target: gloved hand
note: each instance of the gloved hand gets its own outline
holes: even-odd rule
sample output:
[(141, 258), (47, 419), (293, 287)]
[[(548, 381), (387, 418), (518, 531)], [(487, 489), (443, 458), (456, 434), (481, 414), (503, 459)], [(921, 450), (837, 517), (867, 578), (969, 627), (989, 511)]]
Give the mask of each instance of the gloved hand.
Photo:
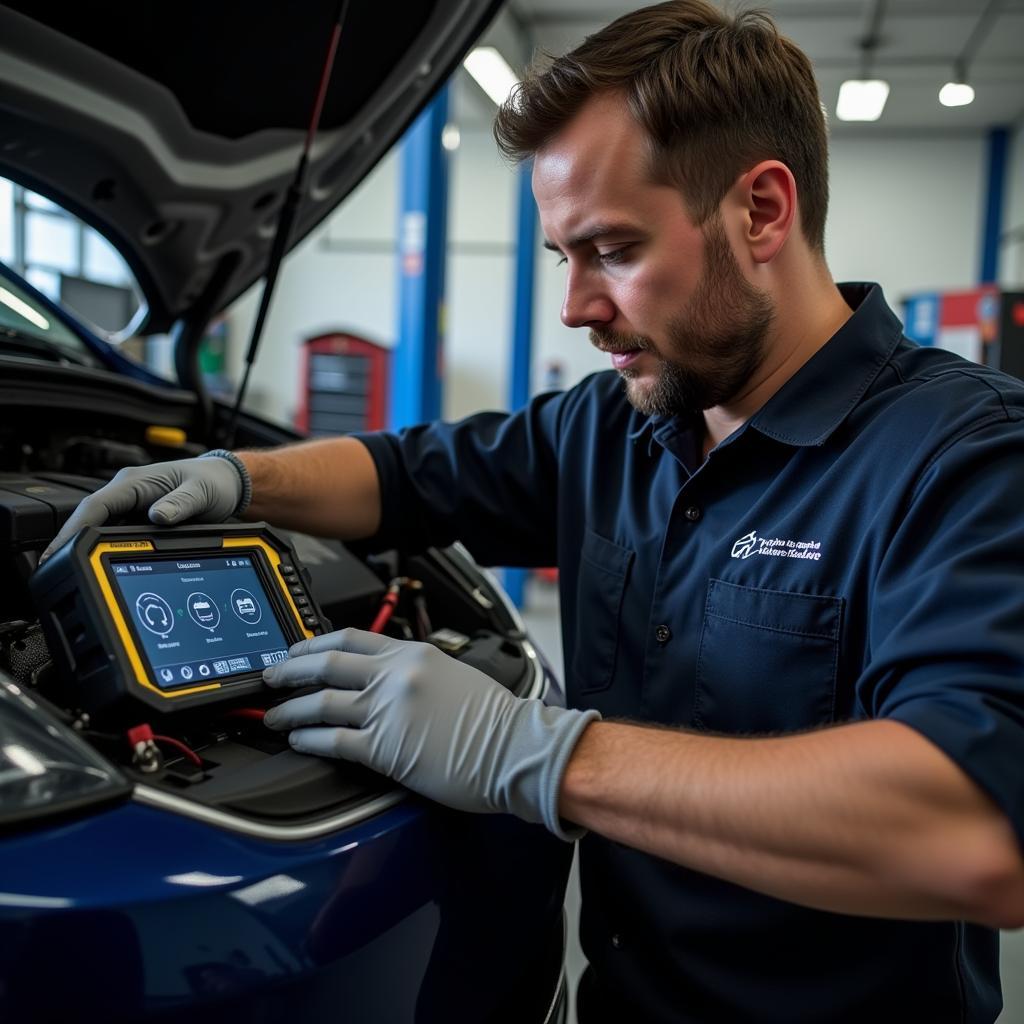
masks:
[(296, 751), (357, 761), (438, 802), (466, 811), (511, 813), (530, 822), (541, 822), (560, 838), (572, 840), (581, 833), (559, 821), (558, 790), (571, 753), (587, 725), (601, 716), (596, 712), (547, 707), (539, 700), (519, 699), (477, 669), (454, 660), (431, 645), (397, 640), (351, 628), (297, 643), (289, 651), (289, 660), (264, 671), (264, 680), (274, 688), (320, 686), (325, 688), (287, 701), (265, 713), (265, 724), (276, 730), (292, 730), (288, 739)]
[(205, 522), (222, 522), (234, 514), (243, 496), (243, 480), (240, 472), (228, 458), (211, 456), (123, 469), (105, 486), (83, 500), (39, 558), (41, 563), (86, 526), (103, 526), (112, 518), (148, 508), (149, 520), (158, 525), (173, 525), (189, 519)]

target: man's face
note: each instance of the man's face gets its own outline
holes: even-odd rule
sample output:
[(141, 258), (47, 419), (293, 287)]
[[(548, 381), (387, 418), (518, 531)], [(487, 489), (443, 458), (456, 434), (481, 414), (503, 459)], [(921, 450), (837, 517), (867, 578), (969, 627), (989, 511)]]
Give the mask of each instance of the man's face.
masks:
[(612, 363), (625, 381), (628, 400), (642, 413), (668, 415), (714, 407), (740, 395), (764, 358), (765, 339), (774, 311), (769, 297), (744, 279), (717, 214), (701, 228), (693, 222), (676, 187), (652, 183), (648, 167), (646, 138), (621, 99), (611, 96), (594, 98), (536, 156), (532, 182), (548, 247), (562, 253), (568, 269), (562, 319), (567, 326), (589, 328), (592, 344), (611, 354)]

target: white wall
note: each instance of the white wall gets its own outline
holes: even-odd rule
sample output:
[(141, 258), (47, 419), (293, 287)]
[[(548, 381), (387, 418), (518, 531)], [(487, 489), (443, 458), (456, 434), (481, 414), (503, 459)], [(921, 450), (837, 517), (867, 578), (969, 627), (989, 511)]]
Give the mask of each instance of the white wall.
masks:
[[(394, 151), (326, 223), (308, 237), (284, 262), (252, 376), (248, 406), (285, 423), (292, 423), (301, 388), (299, 347), (304, 337), (332, 328), (345, 329), (391, 347), (397, 333), (398, 271), (395, 245), (399, 190), (399, 158)], [(450, 157), (449, 230), (444, 415), (451, 419), (482, 408), (503, 408), (510, 347), (515, 225), (515, 173), (501, 161), (488, 129), (463, 130), (461, 147)], [(231, 353), (228, 372), (237, 379), (259, 300), (258, 286), (237, 302), (230, 312)]]
[[(986, 139), (983, 135), (943, 138), (841, 138), (832, 142), (831, 171), (832, 193), (825, 249), (836, 280), (880, 280), (893, 307), (910, 291), (972, 287), (977, 275), (985, 182)], [(392, 154), (322, 228), (304, 242), (284, 265), (253, 379), (251, 406), (290, 423), (300, 389), (298, 347), (302, 337), (329, 327), (349, 328), (390, 346), (396, 333), (397, 270), (394, 246), (398, 200), (397, 159)], [(461, 147), (452, 157), (449, 226), (448, 295), (444, 416), (454, 418), (478, 409), (505, 407), (510, 350), (514, 256), (516, 173), (499, 159), (487, 127), (464, 128)], [(547, 362), (555, 358), (565, 366), (567, 384), (608, 363), (589, 343), (585, 331), (568, 330), (558, 321), (565, 271), (538, 243), (534, 320), (534, 386), (539, 388)], [(1024, 224), (1024, 140), (1019, 129), (1014, 140), (1005, 224)], [(256, 295), (250, 295), (236, 307), (231, 318), (233, 370), (237, 369), (255, 310)], [(1003, 266), (1021, 266), (1022, 244), (1015, 254), (1004, 252)]]
[[(268, 315), (245, 405), (286, 424), (292, 424), (300, 396), (301, 339), (328, 329), (344, 329), (388, 345), (393, 340), (396, 306), (394, 241), (397, 210), (397, 160), (390, 154), (331, 218), (308, 236), (285, 260)], [(238, 380), (259, 300), (261, 281), (232, 306), (229, 316), (229, 375)], [(349, 248), (331, 247), (334, 241), (351, 240)]]
[(836, 280), (876, 280), (882, 284), (890, 304), (898, 310), (899, 299), (912, 292), (972, 287), (979, 269), (986, 168), (986, 139), (981, 135), (972, 137), (893, 139), (846, 138), (832, 141), (830, 164), (831, 197), (826, 236), (826, 256)]
[(516, 172), (502, 161), (487, 127), (462, 132), (462, 142), (451, 163), (449, 211), (449, 259), (447, 269), (448, 324), (445, 345), (446, 374), (443, 415), (453, 419), (481, 409), (506, 408), (511, 349), (516, 227)]

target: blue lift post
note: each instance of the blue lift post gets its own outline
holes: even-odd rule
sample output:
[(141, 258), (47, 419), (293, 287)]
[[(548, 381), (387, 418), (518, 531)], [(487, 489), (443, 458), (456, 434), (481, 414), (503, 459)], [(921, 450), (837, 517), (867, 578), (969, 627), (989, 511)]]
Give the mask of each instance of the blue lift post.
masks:
[(402, 141), (400, 154), (399, 281), (398, 340), (392, 356), (389, 426), (391, 430), (440, 418), (442, 405), (442, 365), (445, 312), (444, 294), (447, 236), (448, 167), (441, 139), (448, 112), (448, 88), (446, 84), (408, 129)]
[(994, 284), (998, 282), (998, 268), (1002, 227), (1009, 145), (1009, 131), (1005, 128), (994, 128), (989, 133), (987, 158), (988, 170), (985, 200), (981, 261), (979, 284)]
[[(518, 193), (515, 278), (514, 284), (513, 329), (509, 390), (509, 408), (514, 411), (529, 402), (531, 376), (537, 211), (532, 189), (532, 161), (522, 163), (518, 170)], [(505, 571), (505, 589), (517, 607), (522, 609), (525, 593), (526, 570), (511, 568)]]

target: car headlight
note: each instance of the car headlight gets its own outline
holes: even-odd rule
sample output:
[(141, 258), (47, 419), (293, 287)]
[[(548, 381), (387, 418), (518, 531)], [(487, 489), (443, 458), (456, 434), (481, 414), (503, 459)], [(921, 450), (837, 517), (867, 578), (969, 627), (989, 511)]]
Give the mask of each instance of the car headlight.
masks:
[(0, 827), (74, 810), (125, 796), (132, 787), (119, 772), (71, 730), (58, 721), (4, 673), (0, 671)]

